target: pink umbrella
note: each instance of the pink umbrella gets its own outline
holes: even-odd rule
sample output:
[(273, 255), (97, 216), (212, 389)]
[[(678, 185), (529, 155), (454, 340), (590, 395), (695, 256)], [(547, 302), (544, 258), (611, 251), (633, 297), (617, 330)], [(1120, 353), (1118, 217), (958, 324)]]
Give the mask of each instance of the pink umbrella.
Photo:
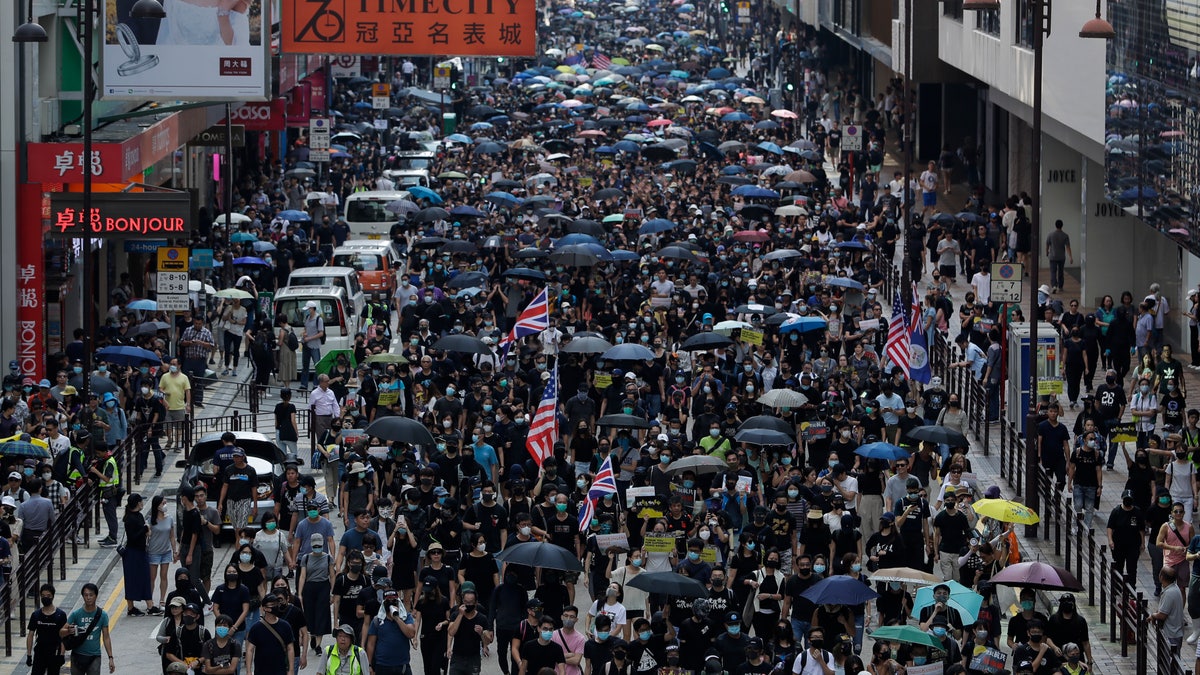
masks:
[(770, 114), (772, 116), (784, 119), (798, 119), (798, 115), (790, 110), (784, 109), (773, 110)]
[(660, 119), (655, 119), (648, 122), (646, 125), (653, 128), (658, 127), (668, 126), (673, 123), (671, 119), (658, 118)]
[(991, 581), (995, 584), (1042, 590), (1082, 591), (1083, 587), (1071, 572), (1061, 567), (1042, 562), (1020, 562), (1009, 566), (992, 576)]

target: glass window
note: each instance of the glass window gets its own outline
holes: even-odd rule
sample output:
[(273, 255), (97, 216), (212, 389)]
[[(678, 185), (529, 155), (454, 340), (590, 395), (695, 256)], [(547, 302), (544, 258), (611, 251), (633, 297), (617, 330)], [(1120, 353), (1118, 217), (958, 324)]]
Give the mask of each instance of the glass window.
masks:
[(946, 0), (942, 3), (943, 7), (943, 15), (962, 22), (964, 13), (963, 8), (963, 0)]
[(334, 266), (350, 267), (361, 272), (370, 272), (382, 270), (382, 255), (362, 253), (341, 253), (334, 256), (333, 261)]
[(981, 31), (993, 36), (999, 36), (1000, 32), (1000, 13), (998, 9), (976, 11), (976, 28)]
[(1015, 13), (1016, 27), (1015, 33), (1017, 45), (1033, 49), (1034, 11), (1033, 0), (1018, 0)]
[(347, 204), (345, 217), (348, 222), (367, 223), (375, 223), (392, 222), (396, 221), (396, 216), (384, 209), (388, 201), (382, 200), (375, 200), (351, 199)]

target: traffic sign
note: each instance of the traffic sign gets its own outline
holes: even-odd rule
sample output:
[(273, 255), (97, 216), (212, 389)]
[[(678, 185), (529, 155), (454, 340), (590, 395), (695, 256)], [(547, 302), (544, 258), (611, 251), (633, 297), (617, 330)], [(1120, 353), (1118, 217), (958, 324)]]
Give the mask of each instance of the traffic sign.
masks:
[(1023, 276), (1023, 264), (1017, 263), (991, 263), (990, 299), (994, 302), (1009, 303), (1021, 303), (1023, 296), (1022, 282)]
[(157, 258), (158, 270), (161, 272), (187, 272), (189, 269), (189, 249), (185, 247), (162, 247), (158, 249)]
[(309, 148), (315, 150), (330, 150), (330, 126), (328, 118), (311, 118), (309, 126)]
[(847, 125), (843, 130), (841, 145), (841, 150), (849, 152), (857, 152), (862, 151), (863, 144), (862, 141), (862, 128), (854, 125)]
[(186, 295), (188, 292), (188, 286), (189, 276), (188, 272), (159, 272), (156, 276), (157, 292), (159, 296), (166, 295)]
[(391, 107), (390, 92), (390, 84), (384, 83), (377, 83), (372, 85), (372, 108), (378, 110), (384, 110)]
[(447, 66), (439, 66), (434, 68), (434, 75), (433, 86), (435, 90), (441, 90), (448, 89), (450, 85), (452, 73), (452, 69)]
[(157, 310), (167, 312), (182, 312), (190, 309), (189, 296), (186, 294), (181, 295), (175, 294), (157, 295)]
[(742, 0), (737, 3), (737, 15), (739, 24), (749, 24), (751, 21), (751, 16), (750, 12), (751, 6), (750, 2), (746, 0)]

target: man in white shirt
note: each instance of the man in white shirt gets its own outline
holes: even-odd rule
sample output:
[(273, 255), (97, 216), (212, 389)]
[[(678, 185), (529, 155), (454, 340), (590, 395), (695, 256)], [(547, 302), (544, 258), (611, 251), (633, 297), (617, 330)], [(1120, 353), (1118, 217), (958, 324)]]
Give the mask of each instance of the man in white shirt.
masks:
[(796, 655), (792, 671), (796, 675), (831, 675), (835, 674), (834, 665), (834, 658), (831, 652), (825, 649), (824, 631), (817, 625), (808, 630), (808, 638), (809, 648)]
[(936, 207), (937, 201), (938, 177), (935, 162), (929, 161), (926, 171), (922, 172), (919, 178), (922, 198), (922, 216), (924, 217), (928, 212)]
[(665, 270), (660, 270), (655, 279), (651, 282), (650, 286), (652, 294), (651, 304), (655, 306), (669, 306), (671, 298), (675, 291), (675, 286), (674, 282), (668, 279)]
[(563, 337), (563, 333), (557, 327), (558, 318), (551, 318), (549, 327), (541, 332), (538, 337), (542, 347), (542, 353), (547, 356), (557, 356), (559, 351), (559, 347)]
[(418, 295), (419, 291), (418, 287), (412, 284), (410, 277), (407, 274), (399, 275), (398, 283), (393, 297), (396, 308), (396, 316), (398, 317), (402, 315), (404, 309), (410, 302), (411, 297)]
[(990, 266), (986, 264), (981, 264), (978, 270), (972, 277), (970, 282), (973, 290), (976, 296), (976, 301), (986, 306), (990, 304)]

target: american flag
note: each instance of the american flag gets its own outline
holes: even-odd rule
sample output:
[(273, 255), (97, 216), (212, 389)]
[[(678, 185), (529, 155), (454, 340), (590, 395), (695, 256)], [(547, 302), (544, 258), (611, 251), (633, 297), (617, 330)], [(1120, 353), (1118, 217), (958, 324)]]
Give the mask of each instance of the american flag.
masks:
[(910, 376), (909, 359), (910, 353), (910, 335), (908, 331), (908, 318), (906, 309), (898, 289), (894, 294), (893, 310), (889, 328), (885, 350), (886, 355), (893, 365), (900, 367), (906, 378)]
[(609, 57), (601, 53), (596, 53), (592, 60), (592, 64), (594, 68), (605, 70), (611, 68), (612, 62)]
[(553, 454), (553, 447), (558, 438), (557, 419), (557, 391), (558, 385), (557, 366), (551, 372), (551, 376), (548, 380), (540, 402), (533, 416), (527, 436), (526, 445), (529, 452), (539, 468), (545, 459)]
[(517, 318), (513, 328), (510, 332), (501, 342), (501, 346), (506, 355), (510, 345), (518, 340), (528, 336), (537, 334), (549, 327), (549, 306), (547, 290), (544, 288), (520, 314)]
[(579, 520), (579, 528), (581, 532), (586, 532), (590, 524), (591, 519), (594, 514), (596, 501), (608, 494), (617, 494), (617, 488), (615, 480), (615, 476), (612, 465), (611, 456), (606, 456), (588, 491), (584, 506), (580, 511)]

